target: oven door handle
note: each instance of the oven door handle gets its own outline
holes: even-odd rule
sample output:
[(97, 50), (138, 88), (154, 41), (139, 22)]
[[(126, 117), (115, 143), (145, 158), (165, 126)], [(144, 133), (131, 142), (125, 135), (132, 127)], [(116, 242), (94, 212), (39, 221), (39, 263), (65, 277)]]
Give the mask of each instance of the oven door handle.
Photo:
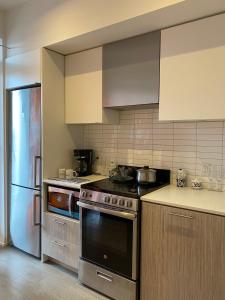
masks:
[(100, 212), (115, 216), (120, 217), (125, 219), (134, 220), (136, 219), (137, 215), (136, 213), (132, 213), (123, 211), (119, 211), (106, 208), (100, 207), (96, 205), (93, 205), (89, 204), (79, 201), (77, 203), (78, 207), (79, 206), (83, 208), (84, 208)]

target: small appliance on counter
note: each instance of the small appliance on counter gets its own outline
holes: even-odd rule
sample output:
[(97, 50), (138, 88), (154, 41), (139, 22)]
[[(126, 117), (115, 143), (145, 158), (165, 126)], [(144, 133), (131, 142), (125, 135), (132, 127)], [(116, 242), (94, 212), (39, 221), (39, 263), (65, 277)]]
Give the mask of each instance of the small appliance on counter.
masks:
[(84, 284), (116, 300), (134, 300), (138, 299), (139, 291), (139, 254), (140, 232), (140, 200), (141, 196), (154, 191), (170, 183), (170, 171), (166, 170), (154, 169), (155, 177), (147, 184), (142, 185), (138, 183), (138, 167), (123, 166), (119, 165), (111, 174), (111, 178), (109, 178), (85, 184), (81, 187), (80, 198), (79, 202), (77, 203), (80, 207), (81, 245), (81, 254), (79, 272), (79, 280)]
[(92, 174), (93, 155), (93, 150), (89, 149), (76, 149), (74, 150), (75, 164), (75, 171), (77, 172), (78, 176), (87, 176)]

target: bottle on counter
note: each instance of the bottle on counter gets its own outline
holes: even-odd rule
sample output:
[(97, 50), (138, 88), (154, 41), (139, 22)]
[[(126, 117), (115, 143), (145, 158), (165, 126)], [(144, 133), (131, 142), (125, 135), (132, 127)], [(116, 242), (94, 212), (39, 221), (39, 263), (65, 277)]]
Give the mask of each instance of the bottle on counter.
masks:
[(177, 188), (178, 187), (184, 187), (186, 183), (186, 174), (184, 170), (182, 169), (178, 169), (176, 175)]

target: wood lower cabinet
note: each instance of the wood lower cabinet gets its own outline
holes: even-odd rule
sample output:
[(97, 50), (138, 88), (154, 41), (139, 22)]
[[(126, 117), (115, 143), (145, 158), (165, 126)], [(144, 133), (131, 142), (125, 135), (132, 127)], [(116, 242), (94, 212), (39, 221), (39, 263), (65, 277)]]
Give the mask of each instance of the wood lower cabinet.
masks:
[(79, 221), (59, 216), (53, 213), (45, 212), (43, 217), (42, 234), (42, 250), (43, 254), (53, 258), (75, 269), (78, 269), (78, 262), (80, 254), (80, 226)]
[(221, 300), (225, 299), (225, 218), (214, 215), (149, 203), (142, 203), (142, 226), (141, 249), (141, 300)]

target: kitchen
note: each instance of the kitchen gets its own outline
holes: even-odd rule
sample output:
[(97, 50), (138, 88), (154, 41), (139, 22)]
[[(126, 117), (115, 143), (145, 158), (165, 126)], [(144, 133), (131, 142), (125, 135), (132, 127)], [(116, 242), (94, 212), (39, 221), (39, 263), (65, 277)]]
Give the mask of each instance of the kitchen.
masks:
[[(41, 230), (40, 256), (42, 262), (18, 252), (7, 247), (0, 250), (0, 262), (11, 256), (24, 261), (30, 260), (40, 268), (54, 268), (56, 279), (54, 290), (60, 281), (60, 276), (74, 278), (74, 286), (68, 285), (67, 297), (78, 299), (105, 299), (103, 295), (117, 299), (223, 299), (225, 294), (224, 287), (225, 228), (224, 175), (224, 127), (223, 80), (224, 76), (223, 55), (224, 48), (223, 31), (225, 19), (220, 1), (199, 7), (192, 2), (183, 1), (164, 8), (148, 7), (149, 14), (128, 18), (128, 9), (125, 22), (119, 21), (110, 28), (99, 18), (102, 29), (88, 30), (88, 21), (84, 21), (86, 33), (76, 35), (65, 26), (66, 36), (62, 37), (61, 31), (54, 37), (55, 28), (51, 27), (48, 38), (39, 26), (46, 24), (42, 15), (34, 15), (35, 1), (28, 2), (6, 12), (7, 51), (5, 63), (5, 89), (11, 94), (40, 88), (41, 94), (40, 153), (36, 154), (35, 181), (43, 180), (32, 209), (34, 225)], [(12, 199), (9, 192), (4, 208), (9, 214), (10, 227), (4, 229), (5, 234), (3, 244), (13, 243), (20, 250), (24, 245), (17, 245), (12, 232), (13, 226), (22, 221), (20, 215), (12, 216)], [(32, 40), (30, 34), (33, 28), (25, 28), (21, 17), (29, 11), (40, 33), (39, 40)], [(67, 214), (80, 211), (80, 220), (63, 215), (52, 205), (56, 199), (67, 202)], [(51, 17), (66, 11), (71, 16), (66, 8), (50, 1), (54, 8), (47, 10)], [(135, 183), (144, 173), (150, 180), (147, 185)], [(0, 293), (9, 299), (16, 299), (15, 293), (10, 297), (0, 285)], [(10, 116), (10, 100), (5, 100), (6, 105), (5, 116)], [(77, 175), (74, 171), (81, 172), (76, 183), (65, 181)], [(6, 186), (10, 186), (14, 168), (11, 168)], [(122, 17), (122, 9), (120, 14), (112, 8), (111, 16)], [(92, 7), (93, 15), (101, 1), (96, 1), (96, 8)], [(141, 2), (135, 13), (145, 8)], [(72, 210), (71, 201), (77, 203), (76, 209)], [(27, 40), (20, 39), (24, 33), (28, 33)], [(40, 300), (43, 295), (36, 293), (34, 297)], [(48, 296), (61, 299), (58, 293)], [(151, 20), (157, 20), (156, 25), (151, 27)], [(13, 136), (9, 129), (6, 140)], [(92, 150), (83, 155), (80, 150)], [(185, 11), (184, 15), (178, 14), (178, 10)], [(117, 179), (113, 183), (107, 176)], [(73, 1), (66, 1), (69, 8)], [(79, 8), (87, 12), (81, 3)], [(21, 230), (22, 226), (17, 225), (15, 229)], [(78, 181), (89, 180), (87, 184)], [(118, 182), (122, 178), (127, 183)], [(15, 97), (7, 97), (13, 101)], [(20, 185), (12, 181), (12, 185)], [(73, 291), (69, 294), (70, 286)]]

